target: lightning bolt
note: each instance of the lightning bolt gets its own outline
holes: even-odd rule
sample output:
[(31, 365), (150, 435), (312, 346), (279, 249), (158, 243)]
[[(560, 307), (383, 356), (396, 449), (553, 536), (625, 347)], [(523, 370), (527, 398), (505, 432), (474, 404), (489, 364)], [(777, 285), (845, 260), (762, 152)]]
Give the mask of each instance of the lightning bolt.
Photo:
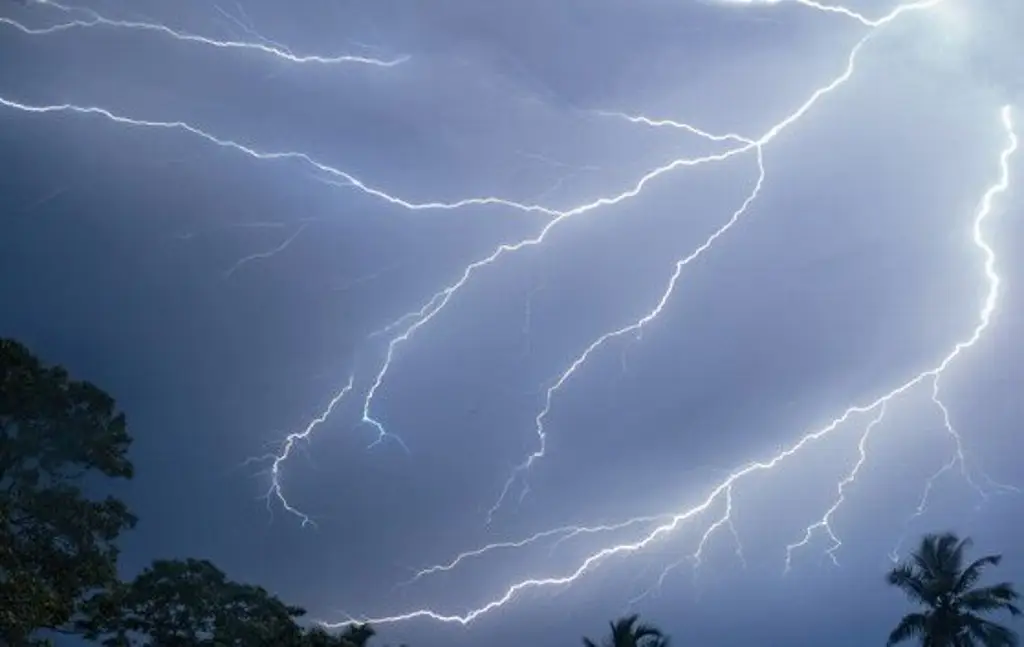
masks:
[(859, 472), (867, 460), (867, 442), (874, 428), (883, 421), (886, 411), (885, 402), (878, 409), (877, 415), (869, 422), (860, 438), (858, 445), (858, 458), (850, 472), (837, 484), (837, 497), (819, 521), (807, 527), (801, 540), (786, 547), (786, 558), (785, 571), (789, 572), (792, 566), (792, 555), (795, 550), (808, 545), (815, 531), (824, 531), (832, 543), (825, 552), (835, 565), (840, 565), (835, 553), (843, 545), (831, 526), (832, 516), (838, 511), (845, 499), (845, 488), (854, 483)]
[[(307, 63), (328, 65), (350, 63), (372, 65), (382, 67), (393, 67), (409, 60), (409, 56), (402, 56), (392, 59), (381, 59), (356, 55), (296, 55), (287, 47), (258, 35), (259, 41), (219, 40), (205, 36), (180, 31), (159, 23), (110, 19), (88, 8), (71, 7), (51, 0), (33, 0), (36, 4), (51, 7), (67, 14), (81, 12), (87, 15), (88, 19), (75, 19), (41, 28), (31, 28), (11, 18), (0, 17), (0, 24), (8, 25), (27, 35), (38, 36), (50, 35), (71, 30), (102, 27), (153, 33), (188, 43), (193, 43), (226, 50), (253, 51), (292, 63), (303, 64)], [(252, 32), (252, 28), (246, 27), (247, 31)]]
[(725, 496), (725, 502), (721, 516), (716, 520), (712, 522), (702, 535), (697, 547), (694, 552), (679, 559), (664, 568), (652, 586), (642, 593), (632, 598), (628, 603), (628, 607), (633, 607), (644, 599), (660, 591), (669, 575), (688, 562), (692, 565), (694, 582), (696, 584), (697, 576), (704, 559), (703, 553), (712, 535), (721, 528), (728, 528), (736, 545), (735, 554), (740, 563), (745, 567), (746, 563), (740, 538), (732, 519), (733, 503), (732, 487), (726, 489)]
[(586, 526), (570, 525), (543, 531), (519, 540), (498, 542), (492, 543), (479, 548), (461, 553), (447, 563), (434, 565), (417, 571), (412, 578), (398, 585), (408, 586), (425, 577), (438, 573), (452, 571), (466, 561), (470, 559), (480, 557), (496, 550), (522, 548), (551, 537), (560, 538), (551, 546), (551, 553), (555, 552), (559, 545), (580, 535), (606, 533), (624, 529), (638, 525), (647, 524), (666, 519), (670, 515), (660, 515), (632, 518), (623, 522), (608, 525)]
[[(391, 368), (398, 349), (440, 314), (453, 298), (479, 271), (492, 265), (506, 255), (543, 244), (551, 231), (572, 218), (584, 215), (602, 207), (615, 205), (638, 196), (650, 182), (673, 171), (724, 161), (749, 152), (757, 153), (759, 177), (753, 193), (729, 221), (700, 247), (678, 263), (661, 302), (651, 313), (632, 325), (604, 336), (592, 344), (547, 391), (544, 407), (535, 420), (535, 431), (539, 440), (539, 448), (513, 469), (495, 503), (487, 513), (487, 523), (491, 521), (517, 479), (545, 454), (546, 442), (544, 422), (555, 394), (596, 349), (612, 338), (641, 329), (658, 315), (670, 296), (684, 267), (697, 258), (736, 223), (756, 197), (764, 180), (763, 149), (788, 128), (797, 122), (823, 98), (840, 87), (853, 75), (858, 54), (877, 29), (909, 11), (925, 9), (938, 5), (942, 0), (923, 0), (899, 6), (882, 18), (872, 21), (854, 13), (850, 16), (873, 27), (852, 49), (843, 72), (831, 81), (814, 91), (806, 101), (756, 140), (733, 133), (713, 134), (694, 126), (669, 120), (654, 120), (615, 113), (600, 113), (654, 126), (674, 126), (714, 143), (733, 142), (735, 146), (719, 153), (675, 159), (646, 173), (630, 188), (613, 196), (600, 198), (563, 211), (494, 198), (477, 198), (446, 204), (444, 208), (454, 208), (476, 204), (499, 204), (521, 210), (539, 212), (552, 217), (535, 236), (499, 245), (490, 254), (467, 265), (457, 280), (434, 294), (418, 309), (407, 313), (370, 336), (380, 336), (401, 329), (388, 343), (383, 361), (363, 399), (361, 422), (372, 428), (377, 435), (370, 448), (377, 446), (389, 438), (395, 440), (408, 452), (408, 448), (399, 436), (389, 432), (372, 411), (373, 403)], [(329, 173), (343, 183), (352, 182), (351, 176), (333, 169)], [(528, 492), (524, 484), (520, 499)]]
[(268, 511), (272, 511), (269, 504), (273, 498), (277, 499), (284, 510), (300, 518), (303, 526), (309, 525), (316, 526), (312, 518), (290, 504), (283, 492), (281, 468), (284, 462), (290, 457), (292, 452), (300, 441), (307, 441), (318, 427), (323, 424), (338, 405), (353, 387), (355, 376), (351, 376), (348, 381), (331, 399), (321, 415), (309, 422), (305, 428), (300, 431), (288, 434), (283, 441), (280, 452), (248, 459), (245, 464), (257, 462), (269, 462), (270, 466), (268, 470), (271, 482), (265, 496), (268, 506)]
[(747, 5), (774, 5), (789, 2), (800, 5), (825, 13), (837, 14), (846, 18), (852, 19), (866, 27), (875, 28), (886, 25), (903, 13), (933, 6), (939, 3), (931, 2), (922, 2), (910, 3), (899, 6), (889, 13), (878, 19), (871, 19), (856, 11), (840, 5), (834, 5), (818, 2), (814, 0), (723, 0), (724, 4)]
[[(379, 625), (421, 619), (468, 625), (480, 617), (502, 607), (526, 591), (571, 585), (610, 558), (635, 554), (668, 537), (688, 522), (695, 521), (718, 505), (723, 506), (724, 512), (709, 524), (690, 559), (699, 565), (703, 551), (713, 534), (731, 522), (733, 510), (732, 497), (734, 489), (751, 475), (771, 471), (812, 444), (830, 435), (857, 415), (876, 413), (875, 417), (862, 437), (859, 447), (863, 450), (870, 430), (882, 422), (886, 406), (920, 385), (931, 382), (935, 400), (935, 382), (963, 352), (977, 344), (989, 326), (998, 301), (1001, 280), (996, 271), (996, 254), (984, 237), (983, 226), (994, 210), (996, 197), (1008, 190), (1010, 185), (1010, 161), (1019, 145), (1010, 106), (1004, 106), (999, 113), (1008, 142), (999, 156), (999, 177), (985, 192), (973, 220), (972, 241), (982, 254), (987, 291), (978, 315), (978, 322), (966, 339), (958, 342), (932, 367), (916, 374), (898, 386), (869, 402), (851, 406), (823, 427), (806, 433), (796, 442), (769, 459), (751, 463), (733, 472), (711, 489), (710, 493), (698, 504), (671, 514), (670, 518), (637, 540), (608, 546), (590, 554), (574, 569), (564, 574), (524, 579), (509, 586), (501, 595), (463, 614), (447, 614), (428, 609), (419, 609), (397, 615), (365, 618), (358, 620)], [(840, 483), (840, 500), (845, 481), (852, 481), (863, 461), (859, 461), (849, 477)], [(959, 443), (952, 465), (965, 462)], [(355, 618), (324, 625), (334, 627), (351, 624)], [(834, 509), (823, 516), (822, 528), (827, 528)], [(791, 553), (799, 542), (786, 549)], [(957, 435), (949, 424), (946, 429)], [(839, 540), (829, 531), (835, 543)]]
[[(716, 134), (687, 123), (613, 111), (593, 111), (600, 117), (624, 120), (640, 126), (676, 129), (725, 148), (706, 155), (676, 158), (643, 174), (624, 189), (564, 210), (490, 195), (450, 201), (415, 201), (392, 194), (301, 151), (269, 151), (220, 136), (184, 121), (158, 121), (126, 116), (104, 107), (66, 103), (36, 105), (0, 96), (0, 107), (36, 115), (73, 115), (100, 118), (118, 125), (184, 134), (260, 162), (292, 161), (312, 170), (315, 178), (411, 211), (446, 210), (486, 206), (534, 215), (545, 221), (533, 236), (503, 243), (461, 270), (455, 280), (430, 296), (424, 303), (376, 332), (373, 336), (389, 336), (384, 356), (363, 397), (359, 420), (378, 432), (372, 447), (390, 438), (409, 449), (374, 416), (373, 407), (401, 347), (444, 311), (453, 298), (479, 273), (511, 254), (542, 245), (554, 229), (575, 218), (637, 198), (652, 182), (677, 171), (752, 156), (758, 171), (742, 203), (697, 247), (680, 255), (673, 265), (657, 302), (644, 312), (587, 344), (544, 392), (543, 405), (533, 420), (538, 447), (513, 468), (486, 518), (490, 523), (518, 481), (522, 483), (521, 500), (528, 490), (527, 473), (545, 454), (548, 432), (546, 424), (558, 394), (595, 353), (620, 338), (637, 334), (658, 317), (674, 294), (686, 268), (701, 258), (752, 212), (766, 180), (765, 151), (779, 135), (796, 124), (823, 99), (840, 89), (855, 73), (859, 54), (879, 30), (906, 14), (931, 9), (945, 0), (922, 0), (901, 4), (880, 18), (869, 18), (851, 9), (810, 0), (789, 0), (792, 4), (850, 20), (869, 30), (848, 53), (842, 72), (818, 88), (800, 105), (757, 138), (732, 133)], [(663, 570), (654, 588), (660, 587), (670, 572), (689, 562), (697, 573), (711, 539), (727, 531), (735, 539), (737, 559), (744, 562), (742, 542), (734, 523), (737, 490), (753, 475), (770, 472), (850, 421), (868, 420), (860, 435), (857, 460), (836, 486), (836, 496), (821, 518), (807, 526), (802, 537), (786, 547), (785, 571), (790, 570), (795, 551), (808, 546), (816, 532), (826, 535), (830, 543), (825, 554), (835, 563), (842, 543), (831, 525), (866, 461), (869, 437), (882, 425), (889, 405), (920, 386), (927, 384), (953, 446), (953, 457), (926, 480), (919, 504), (907, 523), (925, 513), (936, 481), (956, 469), (980, 496), (1017, 489), (988, 480), (989, 489), (980, 485), (969, 467), (962, 439), (940, 394), (941, 378), (960, 354), (976, 345), (988, 328), (998, 302), (1001, 280), (996, 271), (996, 254), (984, 237), (984, 225), (994, 211), (996, 198), (1010, 188), (1010, 162), (1019, 145), (1010, 106), (1003, 107), (999, 115), (1008, 141), (999, 157), (999, 178), (985, 190), (973, 220), (972, 241), (982, 256), (987, 291), (974, 328), (936, 363), (871, 401), (851, 406), (822, 427), (808, 432), (770, 458), (748, 464), (726, 474), (696, 505), (661, 514), (636, 517), (608, 525), (565, 525), (517, 540), (493, 542), (417, 572), (400, 586), (409, 586), (428, 576), (450, 572), (491, 552), (516, 550), (554, 539), (551, 550), (577, 538), (644, 529), (634, 541), (608, 544), (588, 555), (567, 571), (523, 579), (508, 586), (499, 595), (464, 613), (444, 613), (424, 608), (390, 616), (366, 617), (358, 621), (385, 624), (420, 619), (467, 625), (532, 590), (567, 587), (611, 559), (637, 554), (689, 525), (700, 527), (696, 548)], [(30, 36), (45, 36), (73, 30), (99, 28), (139, 31), (220, 50), (248, 51), (295, 64), (331, 64), (354, 63), (390, 68), (409, 58), (381, 59), (356, 56), (295, 55), (289, 47), (258, 34), (254, 28), (217, 9), (256, 41), (220, 40), (174, 29), (160, 23), (111, 19), (89, 9), (66, 6), (50, 0), (34, 1), (68, 15), (67, 21), (36, 29), (2, 16), (0, 23)], [(269, 486), (264, 496), (270, 510), (274, 501), (306, 526), (316, 522), (288, 501), (282, 486), (283, 467), (295, 449), (323, 426), (355, 388), (356, 378), (353, 374), (328, 400), (327, 406), (301, 429), (286, 435), (277, 451), (246, 461), (268, 463)], [(226, 272), (228, 276), (249, 261), (270, 256), (288, 247), (301, 232), (301, 227), (277, 249), (244, 258)], [(776, 5), (787, 0), (725, 0), (740, 5)], [(327, 626), (354, 623), (354, 618)], [(77, 11), (87, 18), (72, 18)]]
[[(859, 458), (852, 469), (838, 485), (837, 498), (818, 522), (807, 527), (803, 540), (787, 546), (786, 569), (790, 569), (793, 550), (808, 543), (815, 530), (825, 531), (833, 542), (826, 554), (835, 561), (835, 553), (842, 544), (830, 525), (831, 519), (844, 501), (846, 487), (852, 483), (867, 459), (867, 441), (873, 430), (883, 421), (888, 404), (923, 383), (931, 381), (932, 399), (942, 412), (945, 427), (956, 443), (954, 458), (928, 481), (919, 511), (923, 510), (934, 479), (959, 464), (972, 487), (982, 492), (967, 470), (961, 439), (950, 421), (949, 412), (939, 397), (939, 383), (946, 370), (963, 351), (974, 346), (989, 326), (999, 296), (1000, 278), (995, 270), (996, 254), (984, 237), (983, 225), (993, 211), (995, 198), (1009, 188), (1010, 178), (1009, 161), (1019, 146), (1010, 106), (1004, 106), (1000, 115), (1009, 142), (999, 157), (1000, 177), (985, 193), (973, 222), (972, 242), (982, 252), (984, 273), (988, 290), (978, 316), (978, 323), (966, 339), (957, 343), (935, 366), (918, 374), (871, 402), (850, 407), (824, 427), (806, 434), (797, 442), (766, 461), (752, 463), (730, 474), (699, 504), (676, 514), (637, 541), (613, 545), (592, 553), (574, 570), (564, 575), (522, 580), (507, 588), (502, 595), (464, 614), (444, 614), (426, 608), (394, 616), (363, 619), (377, 624), (428, 618), (436, 621), (469, 624), (482, 615), (501, 607), (526, 590), (571, 584), (608, 558), (637, 552), (672, 533), (683, 524), (704, 514), (718, 502), (723, 501), (724, 512), (707, 527), (691, 559), (699, 565), (703, 550), (714, 533), (728, 524), (731, 529), (734, 487), (751, 474), (771, 470), (809, 445), (830, 434), (856, 415), (874, 413), (858, 444)], [(730, 220), (699, 248), (677, 263), (667, 289), (655, 309), (629, 326), (607, 334), (591, 344), (548, 391), (546, 406), (536, 420), (542, 447), (516, 470), (525, 469), (543, 453), (543, 418), (549, 409), (551, 396), (586, 360), (590, 353), (608, 340), (639, 329), (657, 315), (670, 295), (683, 267), (705, 250), (740, 218), (756, 197), (764, 178), (763, 147), (770, 139), (766, 136), (747, 146), (757, 149), (760, 175), (754, 189)], [(816, 98), (840, 85), (852, 75), (857, 54), (870, 34), (852, 50), (845, 74), (816, 94)], [(863, 22), (877, 28), (914, 7), (904, 5), (888, 15), (888, 20)], [(434, 298), (423, 311), (428, 318), (437, 312), (439, 301), (450, 295), (450, 291)], [(636, 116), (630, 119), (650, 125), (681, 125), (667, 120), (658, 121)], [(443, 567), (447, 570), (456, 567), (468, 552)], [(559, 531), (536, 534), (527, 541), (535, 541)], [(493, 544), (471, 553), (476, 556), (497, 546)], [(739, 136), (720, 136), (719, 140), (731, 139), (743, 141)], [(510, 487), (511, 478), (499, 499), (499, 504)]]
[[(937, 471), (927, 478), (917, 507), (905, 522), (905, 527), (909, 529), (910, 524), (926, 512), (932, 493), (937, 482), (941, 477), (959, 466), (962, 478), (978, 493), (982, 500), (987, 500), (992, 494), (1021, 493), (1020, 488), (996, 482), (986, 475), (981, 475), (989, 482), (990, 490), (981, 487), (975, 480), (967, 465), (962, 438), (953, 425), (949, 409), (941, 399), (939, 393), (941, 373), (934, 375), (932, 381), (931, 400), (940, 411), (944, 429), (954, 442), (954, 451), (949, 461), (943, 464)], [(906, 538), (906, 530), (891, 552), (889, 558), (898, 563), (901, 546)], [(997, 288), (999, 277), (995, 276)]]
[[(382, 423), (371, 415), (372, 403), (392, 365), (396, 350), (410, 339), (415, 333), (433, 320), (477, 272), (493, 264), (505, 255), (542, 244), (553, 229), (574, 217), (581, 216), (601, 207), (615, 205), (638, 196), (651, 181), (673, 171), (724, 161), (751, 151), (756, 151), (760, 157), (762, 149), (801, 118), (824, 97), (843, 85), (853, 74), (857, 57), (862, 48), (874, 34), (873, 30), (863, 37), (851, 51), (844, 71), (829, 83), (816, 90), (800, 107), (771, 128), (757, 140), (751, 140), (736, 134), (712, 135), (694, 126), (679, 126), (710, 141), (735, 141), (741, 144), (723, 152), (695, 157), (677, 158), (643, 175), (630, 189), (610, 197), (603, 197), (562, 212), (549, 211), (554, 217), (533, 237), (499, 245), (492, 253), (466, 266), (458, 280), (436, 293), (419, 309), (406, 314), (396, 322), (389, 325), (385, 330), (400, 327), (399, 322), (413, 321), (404, 331), (389, 341), (384, 361), (364, 399), (362, 420), (376, 429), (382, 441), (388, 434)], [(544, 445), (543, 414), (537, 431), (542, 447), (514, 470), (509, 480), (514, 482), (515, 478), (543, 455)], [(909, 8), (922, 9), (936, 5), (943, 0), (927, 0), (896, 8), (882, 24), (887, 24)], [(489, 521), (512, 485), (507, 483), (498, 501), (488, 514)], [(564, 383), (579, 365), (570, 368), (560, 383)], [(737, 220), (741, 214), (733, 214)]]
[(414, 211), (427, 210), (453, 210), (471, 206), (503, 206), (519, 211), (540, 213), (557, 217), (561, 212), (539, 205), (529, 205), (493, 196), (472, 198), (449, 202), (432, 201), (428, 202), (413, 202), (366, 184), (353, 175), (338, 168), (317, 160), (309, 154), (301, 151), (263, 151), (230, 139), (222, 138), (198, 127), (182, 121), (163, 121), (142, 119), (120, 115), (102, 107), (67, 104), (33, 105), (0, 96), (0, 106), (32, 114), (67, 113), (97, 116), (121, 125), (161, 130), (179, 131), (192, 135), (216, 146), (234, 151), (259, 161), (298, 161), (318, 172), (334, 177), (341, 185), (354, 188), (368, 195), (405, 209)]
[(518, 474), (528, 470), (534, 462), (544, 456), (546, 443), (544, 420), (549, 413), (554, 395), (587, 360), (599, 348), (612, 339), (631, 333), (639, 333), (644, 327), (658, 316), (673, 293), (684, 268), (698, 258), (714, 244), (716, 240), (730, 230), (739, 220), (760, 193), (765, 177), (762, 146), (755, 144), (759, 174), (753, 189), (742, 204), (720, 228), (716, 230), (698, 247), (688, 255), (676, 262), (674, 270), (660, 299), (653, 309), (636, 321), (626, 326), (603, 335), (593, 342), (582, 352), (547, 390), (544, 407), (535, 419), (537, 435), (540, 441), (540, 448), (528, 456), (526, 460), (518, 466), (506, 482), (497, 501), (488, 512), (488, 524), (506, 497)]
[[(836, 12), (856, 18), (860, 22), (874, 28), (858, 42), (849, 55), (846, 68), (841, 75), (812, 94), (809, 100), (755, 141), (733, 133), (721, 135), (712, 134), (692, 125), (667, 119), (653, 119), (643, 116), (634, 116), (613, 112), (598, 112), (603, 115), (620, 117), (629, 121), (655, 127), (667, 126), (683, 130), (713, 142), (736, 142), (742, 145), (735, 151), (756, 150), (759, 174), (755, 186), (744, 202), (720, 228), (715, 231), (699, 246), (684, 258), (677, 262), (661, 297), (652, 310), (630, 324), (601, 336), (588, 345), (570, 364), (551, 387), (547, 388), (544, 406), (535, 418), (535, 432), (538, 438), (538, 448), (512, 470), (493, 506), (488, 510), (487, 521), (489, 525), (506, 499), (515, 482), (545, 455), (546, 447), (545, 421), (550, 413), (554, 396), (588, 360), (593, 353), (610, 341), (631, 333), (639, 334), (645, 326), (659, 316), (672, 295), (684, 268), (704, 254), (724, 235), (735, 226), (759, 195), (765, 178), (763, 149), (789, 126), (795, 123), (823, 97), (840, 87), (853, 75), (858, 54), (866, 43), (875, 33), (875, 29), (892, 21), (907, 11), (935, 6), (938, 2), (919, 2), (898, 7), (881, 19), (873, 21), (846, 9), (830, 8)], [(818, 9), (823, 8), (814, 2), (800, 2)], [(525, 495), (528, 488), (525, 484), (519, 500)]]

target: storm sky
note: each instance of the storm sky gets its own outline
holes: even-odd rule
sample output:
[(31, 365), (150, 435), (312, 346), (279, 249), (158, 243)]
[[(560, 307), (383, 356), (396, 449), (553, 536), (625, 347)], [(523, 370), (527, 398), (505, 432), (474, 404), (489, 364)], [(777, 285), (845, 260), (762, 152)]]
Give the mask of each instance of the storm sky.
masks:
[[(563, 577), (591, 564), (571, 585), (526, 586), (467, 625), (422, 617), (378, 625), (382, 642), (414, 645), (566, 645), (605, 632), (607, 620), (634, 609), (687, 645), (862, 645), (882, 642), (907, 607), (884, 583), (884, 571), (924, 532), (950, 529), (974, 537), (978, 550), (1006, 554), (999, 578), (1024, 581), (1024, 534), (1020, 480), (1024, 226), (1019, 157), (1010, 158), (1009, 190), (996, 194), (983, 228), (1002, 280), (989, 327), (942, 372), (940, 397), (962, 439), (963, 462), (927, 378), (889, 401), (839, 506), (802, 546), (786, 553), (837, 502), (877, 408), (857, 414), (775, 466), (740, 478), (698, 514), (639, 550), (586, 562), (604, 548), (643, 540), (664, 518), (607, 533), (554, 534), (526, 546), (496, 549), (404, 586), (420, 570), (485, 545), (569, 525), (591, 526), (693, 509), (751, 461), (766, 461), (857, 405), (865, 406), (938, 365), (975, 331), (990, 284), (971, 228), (983, 197), (1001, 178), (1000, 155), (1011, 143), (999, 110), (1014, 99), (1012, 70), (1001, 64), (1015, 27), (1007, 4), (948, 0), (872, 28), (850, 16), (786, 2), (762, 5), (667, 0), (441, 0), (245, 0), (240, 3), (99, 0), (71, 8), (3, 2), (0, 33), (0, 331), (109, 391), (129, 416), (137, 477), (117, 490), (142, 518), (123, 544), (126, 577), (157, 557), (209, 557), (237, 580), (261, 584), (320, 619), (384, 618), (425, 609), (447, 616), (472, 614), (525, 580)], [(433, 313), (435, 295), (501, 246), (535, 238), (557, 217), (543, 238), (474, 271), (438, 312), (379, 332), (408, 313)], [(311, 524), (282, 506), (269, 469), (287, 434), (304, 431), (352, 378), (352, 388), (279, 466), (280, 492)], [(559, 379), (600, 336), (637, 323), (658, 305), (677, 262), (698, 250), (655, 318), (595, 349), (568, 379)], [(488, 514), (516, 466), (540, 448), (536, 420), (553, 386), (543, 455), (517, 477), (489, 524)], [(409, 327), (368, 410), (390, 436), (362, 419), (364, 402), (388, 356), (389, 343)], [(703, 248), (759, 185), (758, 152), (765, 172), (759, 193), (730, 229)], [(895, 2), (847, 4), (869, 22), (889, 14)], [(713, 141), (681, 128), (623, 117), (671, 120), (736, 139)], [(716, 155), (724, 159), (683, 165), (637, 184), (670, 161)], [(727, 153), (785, 123), (761, 146)], [(307, 60), (342, 54), (373, 60)], [(570, 212), (603, 197), (612, 203)]]

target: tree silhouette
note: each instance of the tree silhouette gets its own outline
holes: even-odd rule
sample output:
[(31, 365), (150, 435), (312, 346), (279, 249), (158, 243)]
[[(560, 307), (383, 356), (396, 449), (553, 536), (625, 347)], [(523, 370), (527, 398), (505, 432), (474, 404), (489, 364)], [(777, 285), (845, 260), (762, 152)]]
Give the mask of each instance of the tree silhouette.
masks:
[(306, 612), (301, 608), (287, 605), (261, 587), (233, 582), (219, 569), (207, 560), (188, 559), (183, 561), (157, 560), (132, 581), (114, 590), (92, 598), (87, 607), (88, 618), (79, 624), (86, 638), (100, 641), (108, 647), (146, 646), (173, 647), (192, 647), (204, 645), (223, 647), (247, 647), (253, 645), (302, 645), (302, 630), (294, 620)]
[(89, 382), (71, 380), (63, 367), (43, 365), (26, 347), (10, 339), (0, 339), (0, 601), (0, 644), (29, 645), (42, 643), (31, 638), (39, 629), (65, 629), (85, 596), (116, 583), (117, 536), (136, 522), (124, 503), (111, 497), (98, 501), (86, 497), (80, 486), (83, 477), (97, 475), (115, 478), (131, 478), (133, 469), (126, 455), (130, 442), (123, 414), (116, 412), (113, 398)]
[(971, 545), (970, 539), (960, 539), (953, 533), (938, 535), (926, 535), (907, 561), (893, 568), (887, 576), (887, 582), (903, 591), (909, 599), (925, 609), (905, 615), (887, 639), (889, 647), (916, 637), (923, 647), (1015, 647), (1018, 643), (1018, 635), (1009, 628), (985, 619), (982, 615), (1003, 609), (1016, 616), (1022, 612), (1014, 603), (1019, 597), (1012, 584), (1004, 583), (975, 589), (985, 567), (999, 565), (1001, 555), (985, 556), (964, 567), (965, 552)]
[[(602, 643), (603, 647), (668, 647), (669, 638), (659, 629), (651, 625), (643, 623), (638, 624), (639, 614), (634, 614), (617, 619), (609, 623), (611, 631)], [(598, 647), (598, 645), (587, 636), (582, 639), (585, 647)]]

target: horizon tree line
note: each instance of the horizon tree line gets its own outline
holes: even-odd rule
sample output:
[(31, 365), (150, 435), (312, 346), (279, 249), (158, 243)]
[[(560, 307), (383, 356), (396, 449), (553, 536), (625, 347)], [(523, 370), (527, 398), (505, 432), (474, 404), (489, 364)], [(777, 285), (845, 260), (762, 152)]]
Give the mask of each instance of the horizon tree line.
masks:
[[(302, 626), (303, 608), (285, 603), (262, 587), (235, 582), (208, 559), (156, 560), (129, 582), (118, 579), (119, 537), (136, 526), (137, 518), (117, 497), (91, 498), (82, 490), (85, 477), (130, 480), (135, 470), (127, 454), (132, 442), (125, 418), (110, 395), (89, 382), (72, 379), (62, 366), (45, 364), (20, 342), (0, 337), (0, 647), (32, 647), (52, 644), (51, 635), (68, 635), (109, 647), (367, 647), (376, 632), (368, 625), (351, 625), (339, 633)], [(985, 569), (1000, 565), (1001, 555), (987, 555), (967, 563), (971, 539), (946, 533), (925, 535), (916, 550), (887, 574), (884, 581), (904, 594), (918, 609), (903, 616), (887, 637), (887, 647), (914, 640), (922, 647), (1019, 647), (1017, 632), (988, 618), (998, 611), (1020, 616), (1019, 595), (1011, 582), (978, 586)], [(670, 647), (671, 637), (634, 613), (609, 622), (609, 632), (598, 641), (583, 637), (583, 647)]]

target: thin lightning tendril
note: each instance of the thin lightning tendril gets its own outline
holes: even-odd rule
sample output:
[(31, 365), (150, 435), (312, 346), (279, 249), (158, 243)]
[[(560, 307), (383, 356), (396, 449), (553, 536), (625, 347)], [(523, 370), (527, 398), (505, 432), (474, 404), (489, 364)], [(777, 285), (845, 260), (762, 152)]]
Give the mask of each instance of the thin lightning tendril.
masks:
[(634, 526), (666, 519), (671, 515), (665, 515), (638, 517), (616, 524), (596, 526), (565, 526), (540, 532), (520, 540), (497, 542), (469, 551), (461, 553), (447, 563), (434, 565), (417, 571), (413, 577), (398, 586), (408, 586), (423, 578), (436, 573), (452, 571), (465, 561), (501, 549), (520, 548), (537, 543), (544, 539), (556, 536), (560, 538), (552, 545), (550, 552), (553, 553), (564, 542), (584, 534), (595, 534), (620, 530)]
[(349, 173), (315, 159), (307, 153), (296, 151), (273, 152), (261, 151), (233, 140), (221, 138), (188, 123), (180, 121), (165, 121), (140, 119), (119, 115), (103, 107), (67, 104), (35, 105), (0, 97), (0, 106), (35, 114), (64, 113), (99, 116), (117, 124), (137, 127), (186, 132), (219, 147), (229, 149), (260, 161), (294, 160), (305, 164), (320, 172), (337, 178), (347, 186), (353, 187), (366, 194), (396, 206), (414, 211), (427, 210), (451, 210), (472, 206), (503, 206), (525, 212), (537, 212), (556, 217), (561, 212), (538, 205), (528, 205), (496, 197), (469, 198), (451, 202), (412, 202), (368, 185)]
[(269, 512), (271, 499), (275, 497), (286, 511), (300, 518), (303, 526), (310, 525), (316, 525), (311, 517), (291, 505), (283, 493), (281, 478), (281, 466), (290, 456), (298, 441), (308, 441), (315, 430), (326, 421), (335, 408), (354, 386), (354, 376), (350, 376), (348, 382), (332, 398), (321, 415), (309, 422), (303, 430), (288, 434), (282, 443), (282, 450), (278, 453), (260, 457), (250, 458), (244, 463), (265, 462), (270, 462), (269, 474), (271, 478), (271, 484), (265, 496)]
[(698, 247), (684, 258), (676, 262), (674, 270), (661, 297), (655, 307), (645, 315), (631, 324), (603, 335), (589, 345), (570, 365), (546, 391), (544, 407), (535, 419), (535, 430), (540, 442), (540, 447), (518, 466), (507, 480), (497, 501), (488, 512), (488, 524), (503, 502), (516, 479), (517, 475), (530, 469), (536, 460), (544, 456), (546, 445), (544, 421), (549, 413), (554, 395), (590, 357), (593, 353), (607, 342), (630, 333), (638, 333), (661, 313), (674, 291), (684, 268), (698, 258), (714, 244), (717, 239), (729, 231), (740, 219), (760, 193), (765, 177), (762, 145), (755, 145), (759, 173), (755, 186), (739, 208), (735, 211), (727, 222), (714, 232)]
[(277, 246), (272, 249), (262, 252), (253, 253), (240, 259), (227, 270), (224, 272), (224, 278), (229, 278), (243, 266), (254, 261), (267, 259), (277, 255), (287, 249), (299, 236), (306, 228), (307, 223), (303, 223), (296, 230)]
[(845, 500), (846, 488), (855, 482), (856, 478), (867, 459), (867, 442), (874, 428), (882, 422), (886, 412), (886, 402), (878, 407), (878, 414), (869, 422), (860, 438), (858, 445), (858, 458), (850, 472), (837, 484), (837, 497), (819, 521), (807, 527), (801, 540), (786, 547), (786, 555), (785, 572), (789, 572), (792, 566), (792, 558), (794, 550), (808, 545), (816, 531), (823, 531), (832, 542), (826, 553), (835, 565), (840, 566), (835, 553), (843, 545), (831, 525), (832, 517), (838, 510)]
[[(941, 373), (934, 376), (932, 381), (931, 400), (940, 411), (944, 429), (954, 442), (954, 451), (950, 459), (927, 478), (917, 507), (904, 524), (908, 529), (912, 522), (921, 517), (926, 511), (936, 484), (942, 476), (959, 466), (961, 475), (968, 484), (983, 500), (987, 500), (993, 494), (1018, 493), (1022, 491), (1017, 487), (995, 482), (985, 474), (980, 475), (989, 482), (990, 489), (983, 488), (975, 481), (974, 476), (968, 468), (962, 438), (953, 425), (949, 409), (941, 399), (939, 393)], [(906, 538), (906, 530), (891, 552), (890, 557), (894, 562), (898, 561), (901, 547)]]
[[(177, 30), (159, 23), (109, 19), (91, 9), (66, 6), (52, 0), (34, 0), (36, 4), (54, 8), (66, 13), (83, 12), (89, 19), (73, 19), (66, 22), (40, 28), (31, 28), (11, 18), (0, 17), (0, 23), (10, 26), (27, 35), (37, 36), (54, 34), (71, 30), (101, 27), (157, 33), (179, 41), (196, 43), (221, 49), (245, 50), (254, 51), (292, 63), (333, 64), (352, 63), (386, 67), (393, 67), (409, 60), (409, 56), (403, 56), (393, 59), (380, 59), (356, 55), (338, 55), (334, 56), (312, 55), (295, 55), (290, 49), (263, 37), (257, 42), (246, 41), (220, 40)], [(247, 31), (253, 31), (247, 27)]]

